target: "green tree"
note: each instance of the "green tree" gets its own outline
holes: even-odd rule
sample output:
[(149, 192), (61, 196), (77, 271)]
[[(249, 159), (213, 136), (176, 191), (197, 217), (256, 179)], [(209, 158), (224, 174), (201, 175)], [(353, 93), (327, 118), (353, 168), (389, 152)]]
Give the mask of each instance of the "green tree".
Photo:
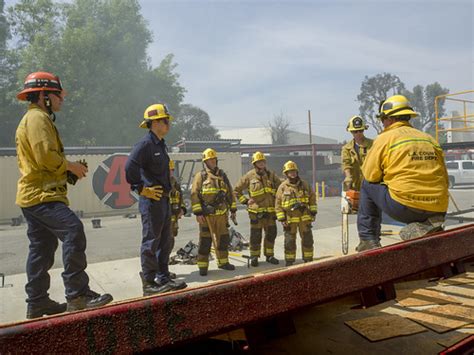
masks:
[(2, 120), (2, 128), (0, 131), (0, 146), (14, 146), (14, 134), (22, 108), (17, 102), (14, 94), (17, 84), (16, 74), (18, 61), (14, 53), (8, 49), (8, 42), (11, 37), (9, 24), (5, 15), (5, 4), (4, 0), (0, 0), (0, 116)]
[(61, 12), (63, 5), (55, 3), (51, 0), (22, 0), (8, 8), (9, 20), (12, 33), (17, 38), (17, 46), (21, 48), (27, 47), (42, 38), (43, 44), (50, 42), (49, 36), (57, 34), (59, 29), (62, 17)]
[(140, 12), (140, 7), (137, 1), (121, 0), (101, 1), (91, 0), (77, 0), (65, 8), (66, 19), (62, 45), (62, 59), (66, 64), (61, 75), (70, 93), (63, 116), (68, 133), (64, 140), (71, 144), (130, 145), (142, 132), (136, 129), (151, 94), (147, 92), (147, 80), (148, 68), (146, 50), (152, 39), (150, 33)]
[[(437, 81), (424, 87), (421, 85), (416, 85), (412, 91), (407, 90), (403, 93), (409, 100), (412, 108), (420, 114), (420, 116), (410, 121), (414, 127), (431, 134), (435, 136), (435, 117), (436, 113), (435, 108), (435, 97), (449, 93), (449, 89), (442, 87)], [(443, 117), (446, 113), (444, 108), (445, 100), (444, 98), (437, 101), (439, 117)]]
[(151, 75), (148, 76), (149, 84), (149, 89), (153, 94), (153, 102), (161, 102), (166, 104), (171, 113), (178, 113), (180, 110), (180, 106), (186, 91), (179, 83), (179, 75), (176, 71), (178, 64), (174, 62), (174, 54), (169, 54), (161, 61), (160, 65), (151, 71)]
[(379, 134), (383, 130), (383, 126), (379, 119), (375, 117), (379, 108), (380, 102), (384, 100), (391, 95), (400, 94), (405, 90), (405, 86), (398, 76), (388, 73), (384, 73), (382, 74), (378, 74), (372, 77), (365, 76), (361, 86), (359, 95), (357, 97), (357, 101), (360, 103), (359, 110), (360, 115), (370, 123)]
[[(146, 107), (157, 102), (165, 102), (173, 113), (178, 113), (186, 90), (179, 84), (179, 76), (175, 71), (177, 66), (171, 54), (166, 56), (157, 68), (151, 68), (147, 52), (152, 37), (137, 0), (75, 0), (65, 3), (48, 0), (21, 0), (8, 9), (8, 21), (15, 39), (14, 47), (9, 52), (15, 66), (7, 70), (13, 84), (9, 87), (1, 86), (1, 97), (10, 98), (6, 105), (11, 115), (13, 124), (1, 132), (2, 145), (11, 145), (16, 125), (25, 106), (20, 106), (15, 99), (16, 92), (21, 88), (23, 80), (28, 73), (41, 70), (50, 71), (60, 76), (64, 87), (68, 92), (62, 111), (58, 115), (57, 124), (65, 145), (132, 145), (144, 131), (137, 128)], [(2, 137), (11, 137), (8, 141)]]
[(219, 139), (220, 137), (216, 128), (212, 126), (210, 118), (207, 112), (198, 107), (188, 104), (183, 104), (180, 108), (179, 114), (175, 116), (176, 120), (173, 124), (168, 140), (171, 144), (180, 139), (184, 138), (188, 140), (212, 140)]
[(0, 59), (4, 59), (5, 57), (5, 53), (6, 49), (7, 41), (10, 37), (9, 27), (4, 13), (5, 2), (4, 0), (0, 0), (0, 52), (1, 56)]

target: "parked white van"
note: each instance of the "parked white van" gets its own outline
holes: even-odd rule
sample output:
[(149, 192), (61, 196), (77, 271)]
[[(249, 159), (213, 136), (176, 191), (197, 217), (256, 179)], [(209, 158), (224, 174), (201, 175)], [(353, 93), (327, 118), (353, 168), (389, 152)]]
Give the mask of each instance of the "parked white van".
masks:
[(449, 187), (452, 188), (456, 185), (465, 184), (474, 184), (474, 160), (455, 160), (446, 162), (447, 169), (449, 178)]

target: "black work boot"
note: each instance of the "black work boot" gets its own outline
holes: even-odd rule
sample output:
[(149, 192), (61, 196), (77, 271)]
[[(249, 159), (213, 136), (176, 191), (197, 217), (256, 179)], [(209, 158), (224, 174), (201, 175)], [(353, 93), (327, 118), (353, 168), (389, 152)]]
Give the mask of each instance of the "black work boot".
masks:
[(83, 295), (77, 297), (73, 299), (67, 301), (67, 311), (69, 312), (81, 310), (85, 309), (89, 309), (103, 306), (113, 301), (113, 297), (109, 294), (105, 294), (101, 295), (91, 290), (89, 290)]
[(139, 272), (139, 275), (142, 282), (142, 286), (143, 294), (144, 297), (149, 296), (160, 293), (160, 289), (156, 281), (152, 281), (152, 282), (146, 280), (142, 272)]
[(224, 263), (226, 264), (223, 264), (217, 267), (224, 270), (228, 270), (230, 271), (235, 270), (235, 266), (229, 263)]
[(359, 244), (355, 249), (358, 252), (360, 252), (378, 248), (382, 247), (382, 246), (379, 241), (371, 240), (361, 240)]
[(259, 265), (258, 257), (257, 256), (254, 256), (250, 257), (250, 265), (254, 267), (258, 267)]
[(160, 283), (156, 280), (151, 282), (146, 280), (142, 272), (139, 273), (142, 282), (143, 290), (143, 296), (149, 296), (183, 289), (187, 287), (187, 284), (183, 281), (177, 281), (167, 278), (164, 282)]
[(207, 276), (208, 272), (208, 269), (206, 268), (207, 269), (203, 268), (199, 268), (199, 272), (200, 276)]
[(267, 262), (271, 264), (275, 265), (279, 264), (279, 260), (273, 256), (267, 256), (266, 258), (266, 262)]
[(285, 266), (289, 267), (287, 266), (292, 266), (294, 263), (294, 261), (287, 261), (285, 262)]
[(65, 312), (67, 307), (66, 303), (59, 303), (48, 298), (36, 303), (27, 303), (27, 313), (26, 318), (31, 319), (41, 317), (45, 315), (52, 315), (61, 313)]
[(156, 293), (162, 293), (180, 290), (186, 288), (187, 284), (183, 281), (177, 281), (169, 279), (168, 280), (162, 283), (158, 284), (156, 284), (157, 286), (159, 291)]
[[(176, 273), (170, 272), (169, 271), (167, 275), (169, 279), (175, 280), (177, 277)], [(159, 283), (158, 279), (156, 277), (154, 280), (155, 283)]]

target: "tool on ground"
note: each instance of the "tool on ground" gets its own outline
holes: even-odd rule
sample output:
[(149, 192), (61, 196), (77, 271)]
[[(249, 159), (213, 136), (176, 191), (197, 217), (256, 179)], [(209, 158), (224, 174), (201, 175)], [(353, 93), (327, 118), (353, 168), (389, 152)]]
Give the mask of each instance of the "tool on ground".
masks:
[(194, 265), (197, 263), (197, 259), (199, 247), (197, 244), (190, 240), (185, 246), (177, 250), (176, 255), (172, 256), (169, 263), (170, 265), (177, 264)]
[(230, 227), (229, 230), (230, 239), (229, 248), (230, 251), (241, 251), (248, 248), (249, 247), (249, 243), (248, 239), (244, 237), (241, 233), (237, 231), (232, 227)]

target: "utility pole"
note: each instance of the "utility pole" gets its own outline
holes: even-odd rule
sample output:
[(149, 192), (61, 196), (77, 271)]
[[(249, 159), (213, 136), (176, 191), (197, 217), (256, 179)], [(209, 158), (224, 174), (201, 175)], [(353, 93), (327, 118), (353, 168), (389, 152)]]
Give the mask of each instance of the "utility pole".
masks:
[[(313, 191), (315, 189), (316, 181), (316, 171), (315, 152), (315, 146), (312, 141), (312, 129), (311, 112), (312, 111), (308, 110), (308, 114), (309, 134), (309, 142), (311, 146), (312, 167), (312, 187)], [(317, 194), (320, 192), (316, 192)]]

